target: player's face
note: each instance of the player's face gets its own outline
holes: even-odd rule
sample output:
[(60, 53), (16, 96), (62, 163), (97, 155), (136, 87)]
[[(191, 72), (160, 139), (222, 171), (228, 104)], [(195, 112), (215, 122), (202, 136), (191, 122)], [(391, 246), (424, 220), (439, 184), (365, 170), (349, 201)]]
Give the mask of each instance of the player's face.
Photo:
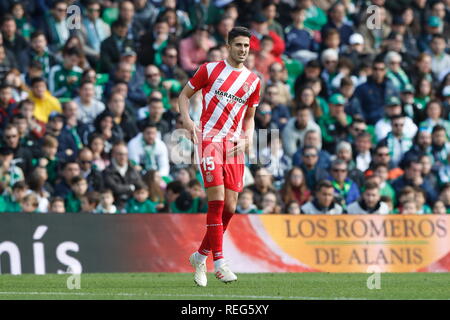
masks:
[(234, 61), (237, 63), (242, 63), (247, 59), (250, 47), (250, 40), (248, 37), (242, 36), (237, 36), (239, 37), (234, 38), (228, 46), (229, 53), (229, 57)]

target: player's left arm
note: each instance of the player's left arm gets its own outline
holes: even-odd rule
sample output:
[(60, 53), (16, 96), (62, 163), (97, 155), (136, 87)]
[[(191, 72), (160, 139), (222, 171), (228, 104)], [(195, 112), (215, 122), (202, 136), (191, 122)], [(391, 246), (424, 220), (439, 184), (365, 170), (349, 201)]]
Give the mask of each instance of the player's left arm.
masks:
[(245, 151), (243, 152), (247, 152), (250, 153), (252, 149), (253, 137), (255, 125), (255, 123), (254, 119), (256, 111), (256, 107), (251, 107), (250, 105), (247, 109), (246, 113), (243, 120), (244, 135), (245, 143)]

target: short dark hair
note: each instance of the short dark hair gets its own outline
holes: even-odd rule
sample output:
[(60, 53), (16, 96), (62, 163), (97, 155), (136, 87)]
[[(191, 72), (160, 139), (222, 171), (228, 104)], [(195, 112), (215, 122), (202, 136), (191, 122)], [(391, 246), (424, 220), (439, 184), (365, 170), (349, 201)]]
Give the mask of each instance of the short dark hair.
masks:
[(168, 184), (167, 185), (166, 189), (167, 191), (171, 190), (174, 193), (179, 194), (184, 191), (185, 188), (184, 187), (181, 181), (173, 181)]
[(44, 78), (42, 77), (35, 77), (31, 79), (30, 84), (32, 88), (36, 83), (45, 82), (43, 83), (47, 84)]
[(368, 190), (372, 190), (375, 189), (379, 190), (379, 187), (377, 183), (372, 181), (365, 183), (364, 188), (364, 192)]
[(89, 204), (93, 204), (97, 205), (99, 204), (101, 199), (100, 194), (99, 192), (95, 191), (88, 191), (84, 196), (87, 200)]
[(248, 28), (239, 26), (235, 27), (233, 27), (233, 28), (228, 34), (228, 44), (230, 44), (235, 37), (241, 36), (248, 37), (250, 40), (251, 36), (251, 33)]
[(31, 34), (30, 39), (31, 40), (32, 40), (40, 36), (44, 36), (47, 40), (45, 33), (41, 30), (36, 30), (38, 31), (35, 31)]
[(438, 124), (434, 126), (432, 130), (432, 134), (436, 133), (434, 132), (442, 131), (446, 132), (446, 131), (445, 127), (439, 124)]
[(123, 20), (119, 18), (120, 19), (118, 19), (112, 23), (111, 27), (112, 29), (121, 28), (128, 28), (128, 27), (127, 23)]
[(17, 182), (13, 185), (12, 189), (14, 190), (19, 189), (28, 189), (28, 186), (25, 181), (22, 180)]
[(332, 188), (333, 188), (333, 187), (332, 183), (328, 180), (320, 180), (317, 184), (315, 190), (317, 192), (318, 192), (323, 188), (328, 188), (326, 189)]

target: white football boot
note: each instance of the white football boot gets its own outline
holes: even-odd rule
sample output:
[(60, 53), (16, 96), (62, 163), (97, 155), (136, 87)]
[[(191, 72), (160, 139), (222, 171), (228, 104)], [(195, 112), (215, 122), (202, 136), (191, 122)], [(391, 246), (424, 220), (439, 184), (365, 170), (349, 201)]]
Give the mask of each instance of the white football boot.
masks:
[(227, 263), (222, 261), (218, 263), (215, 262), (215, 275), (217, 279), (225, 283), (229, 283), (237, 280), (237, 276), (231, 271)]
[(205, 287), (207, 284), (207, 278), (206, 273), (207, 271), (205, 262), (200, 262), (197, 258), (197, 252), (195, 252), (190, 256), (189, 260), (192, 266), (194, 267), (195, 271), (194, 277), (194, 281), (198, 286)]

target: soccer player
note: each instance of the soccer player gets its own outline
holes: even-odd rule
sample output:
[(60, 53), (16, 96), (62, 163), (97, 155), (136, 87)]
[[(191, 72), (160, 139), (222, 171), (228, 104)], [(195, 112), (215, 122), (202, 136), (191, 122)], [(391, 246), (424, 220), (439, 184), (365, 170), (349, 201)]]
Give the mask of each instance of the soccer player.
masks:
[[(255, 109), (258, 105), (260, 94), (260, 80), (257, 75), (247, 69), (244, 65), (249, 53), (251, 32), (243, 27), (235, 27), (229, 32), (227, 47), (230, 55), (225, 60), (206, 63), (201, 66), (180, 93), (179, 100), (180, 111), (184, 128), (188, 130), (196, 147), (199, 163), (208, 199), (208, 208), (206, 226), (206, 233), (198, 251), (190, 255), (190, 262), (195, 269), (194, 282), (200, 286), (207, 286), (206, 267), (206, 258), (212, 252), (214, 263), (215, 276), (221, 281), (226, 283), (237, 280), (236, 276), (230, 269), (223, 256), (222, 247), (223, 235), (236, 209), (238, 194), (243, 189), (244, 153), (250, 149), (253, 138)], [(202, 89), (202, 111), (199, 128), (190, 118), (188, 108), (190, 99), (194, 93)]]

